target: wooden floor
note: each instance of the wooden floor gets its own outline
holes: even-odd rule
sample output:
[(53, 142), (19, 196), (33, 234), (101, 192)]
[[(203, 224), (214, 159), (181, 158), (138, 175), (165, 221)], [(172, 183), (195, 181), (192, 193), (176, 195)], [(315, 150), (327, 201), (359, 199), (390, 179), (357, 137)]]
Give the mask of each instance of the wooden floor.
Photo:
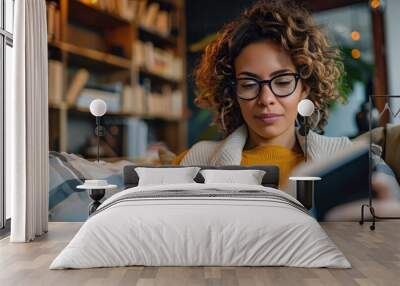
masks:
[(356, 223), (345, 222), (337, 223), (322, 223), (323, 227), (331, 238), (344, 253), (354, 267), (348, 270), (336, 269), (313, 269), (282, 267), (132, 267), (77, 270), (48, 270), (49, 264), (73, 236), (82, 224), (79, 223), (50, 223), (49, 232), (46, 236), (28, 244), (10, 244), (7, 238), (0, 241), (0, 286), (35, 285), (66, 285), (70, 286), (81, 285), (130, 285), (143, 286), (164, 285), (168, 286), (191, 285), (225, 285), (229, 286), (242, 285), (248, 286), (275, 285), (369, 285), (400, 285), (400, 221), (377, 222), (377, 227), (375, 231), (370, 231), (367, 225), (360, 226)]

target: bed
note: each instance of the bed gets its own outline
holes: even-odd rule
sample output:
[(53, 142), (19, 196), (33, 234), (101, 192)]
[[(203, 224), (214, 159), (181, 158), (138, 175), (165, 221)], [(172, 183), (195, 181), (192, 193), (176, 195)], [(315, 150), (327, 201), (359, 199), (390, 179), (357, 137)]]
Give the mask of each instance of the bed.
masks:
[[(277, 189), (279, 175), (277, 166), (257, 166), (249, 168), (266, 170), (261, 185), (253, 185), (229, 183), (202, 183), (202, 175), (197, 175), (193, 183), (138, 186), (138, 175), (135, 171), (135, 166), (125, 166), (124, 171), (125, 189), (107, 199), (84, 224), (72, 240), (50, 265), (50, 269), (109, 267), (137, 265), (152, 266), (276, 266), (350, 268), (350, 263), (322, 229), (318, 223), (296, 199)], [(245, 167), (235, 166), (224, 166), (217, 169), (250, 169)], [(209, 167), (199, 166), (204, 169)]]

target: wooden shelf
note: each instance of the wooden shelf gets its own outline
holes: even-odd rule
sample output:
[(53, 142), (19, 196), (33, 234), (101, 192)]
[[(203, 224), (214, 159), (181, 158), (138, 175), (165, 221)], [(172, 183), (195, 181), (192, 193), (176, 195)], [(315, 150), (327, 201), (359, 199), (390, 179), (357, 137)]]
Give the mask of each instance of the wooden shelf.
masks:
[(176, 85), (180, 83), (182, 81), (179, 79), (177, 79), (166, 76), (159, 73), (154, 72), (149, 70), (144, 67), (140, 67), (139, 70), (140, 74), (145, 77), (148, 77), (156, 81), (163, 83), (167, 83)]
[(58, 104), (52, 103), (49, 102), (49, 105), (48, 105), (50, 109), (63, 110), (63, 109), (67, 110), (69, 108), (67, 104), (66, 103), (62, 103)]
[[(163, 114), (157, 115), (138, 114), (127, 112), (111, 112), (107, 111), (107, 113), (103, 116), (109, 116), (130, 117), (136, 117), (145, 120), (159, 120), (176, 121), (180, 121), (185, 119), (181, 116), (175, 116), (161, 115)], [(90, 113), (89, 109), (84, 108), (70, 107), (69, 110), (70, 111), (77, 113), (81, 113), (90, 114)]]
[(143, 41), (149, 41), (156, 45), (157, 46), (165, 46), (165, 45), (174, 47), (175, 46), (176, 46), (177, 41), (176, 37), (175, 37), (171, 35), (165, 35), (161, 34), (155, 30), (150, 29), (144, 26), (139, 25), (139, 38)]
[[(103, 116), (109, 116), (130, 117), (136, 117), (140, 118), (144, 120), (158, 120), (177, 121), (186, 120), (186, 117), (182, 116), (172, 116), (164, 115), (160, 114), (160, 115), (138, 114), (133, 113), (129, 112), (113, 112), (107, 111), (105, 115)], [(64, 103), (62, 104), (49, 104), (49, 108), (59, 110), (65, 109), (69, 112), (81, 114), (90, 114), (90, 110), (86, 108), (80, 108), (73, 106), (68, 106), (68, 105)]]
[(158, 115), (135, 115), (133, 116), (139, 117), (144, 120), (163, 120), (177, 122), (186, 120), (186, 118), (182, 116), (178, 116)]
[(77, 0), (69, 0), (70, 20), (78, 24), (88, 27), (101, 30), (105, 29), (109, 29), (122, 26), (131, 25), (130, 21), (119, 16), (100, 9), (94, 6), (89, 5), (81, 2)]
[(131, 60), (110, 54), (82, 47), (76, 46), (72, 44), (58, 41), (49, 42), (49, 46), (60, 50), (68, 54), (68, 61), (76, 66), (90, 68), (88, 69), (103, 72), (113, 70), (119, 70), (123, 69), (128, 70), (131, 68)]
[(175, 9), (177, 8), (177, 1), (175, 0), (150, 0), (149, 3), (154, 2), (156, 2), (160, 4), (160, 8), (168, 10)]

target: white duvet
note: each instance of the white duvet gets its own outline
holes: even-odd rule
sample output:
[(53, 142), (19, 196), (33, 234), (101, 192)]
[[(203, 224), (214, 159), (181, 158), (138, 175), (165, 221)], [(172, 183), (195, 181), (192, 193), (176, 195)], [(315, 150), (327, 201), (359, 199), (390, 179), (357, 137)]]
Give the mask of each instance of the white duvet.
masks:
[(154, 186), (144, 186), (128, 189), (112, 196), (101, 205), (98, 212), (87, 220), (72, 240), (51, 264), (50, 269), (108, 267), (134, 265), (157, 266), (280, 266), (350, 268), (350, 263), (330, 239), (315, 219), (294, 206), (275, 200), (265, 200), (261, 198), (231, 197), (191, 197), (155, 198), (132, 200), (117, 200), (136, 192), (177, 190), (206, 191), (212, 189), (219, 191), (260, 190), (299, 204), (295, 199), (279, 190), (262, 186), (229, 184), (193, 184)]

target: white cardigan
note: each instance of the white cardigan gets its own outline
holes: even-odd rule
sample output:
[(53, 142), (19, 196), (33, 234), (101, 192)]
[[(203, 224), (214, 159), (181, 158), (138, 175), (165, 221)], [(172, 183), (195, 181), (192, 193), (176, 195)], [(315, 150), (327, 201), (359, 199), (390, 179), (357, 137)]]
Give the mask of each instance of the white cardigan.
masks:
[[(223, 140), (218, 142), (212, 141), (201, 141), (192, 146), (180, 163), (182, 165), (208, 165), (212, 166), (231, 165), (240, 165), (243, 149), (247, 140), (248, 133), (246, 125), (242, 125), (231, 134)], [(336, 153), (353, 144), (347, 137), (327, 137), (310, 131), (307, 138), (308, 152), (308, 157), (307, 159), (311, 161), (321, 159), (322, 157), (331, 155)], [(296, 136), (301, 148), (304, 153), (305, 150), (305, 137), (300, 134), (298, 128), (296, 128)]]

